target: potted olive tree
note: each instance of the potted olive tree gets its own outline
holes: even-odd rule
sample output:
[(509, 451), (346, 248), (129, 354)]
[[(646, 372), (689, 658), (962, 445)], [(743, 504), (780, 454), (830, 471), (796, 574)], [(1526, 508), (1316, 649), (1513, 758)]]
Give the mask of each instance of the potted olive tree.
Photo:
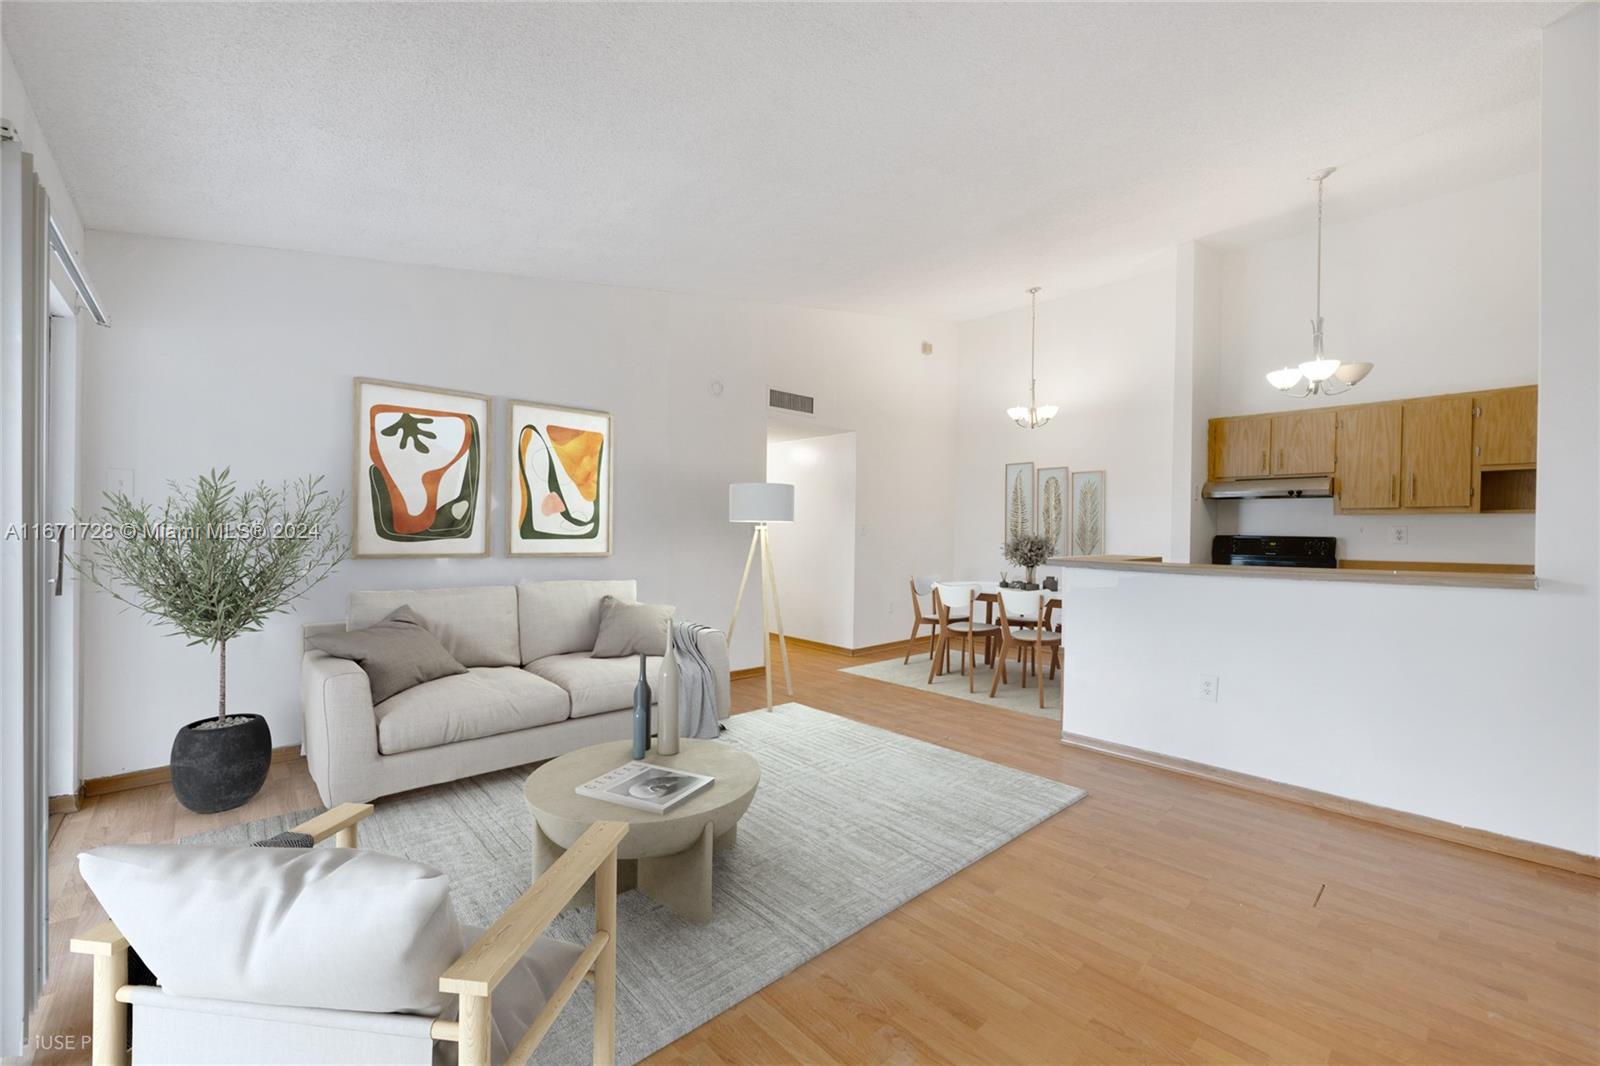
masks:
[(1027, 581), (1019, 587), (1029, 590), (1035, 590), (1039, 587), (1035, 580), (1035, 569), (1047, 561), (1055, 545), (1052, 538), (1039, 534), (1024, 533), (1013, 537), (1006, 544), (1004, 554), (1005, 560), (1013, 565), (1025, 567)]
[(199, 476), (186, 485), (169, 484), (171, 494), (160, 508), (110, 492), (92, 527), (106, 532), (73, 567), (89, 583), (193, 644), (216, 650), (219, 665), (217, 712), (180, 728), (171, 750), (171, 779), (177, 798), (191, 811), (210, 813), (235, 808), (254, 796), (266, 779), (272, 746), (268, 722), (259, 714), (229, 712), (227, 700), (228, 643), (243, 634), (260, 630), (270, 616), (282, 612), (331, 573), (348, 554), (348, 541), (336, 521), (345, 500), (322, 489), (320, 476), (272, 488), (263, 483), (240, 491), (226, 469)]

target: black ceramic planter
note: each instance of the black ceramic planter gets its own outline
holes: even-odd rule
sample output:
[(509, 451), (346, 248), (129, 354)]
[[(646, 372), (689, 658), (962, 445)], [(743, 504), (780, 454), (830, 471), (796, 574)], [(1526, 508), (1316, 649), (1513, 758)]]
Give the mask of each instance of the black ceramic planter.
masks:
[(184, 807), (196, 813), (215, 813), (238, 807), (255, 795), (265, 782), (271, 758), (271, 737), (268, 723), (260, 715), (229, 715), (244, 718), (245, 722), (221, 728), (199, 729), (195, 727), (215, 719), (209, 718), (190, 723), (177, 732), (171, 752), (171, 779), (175, 794)]

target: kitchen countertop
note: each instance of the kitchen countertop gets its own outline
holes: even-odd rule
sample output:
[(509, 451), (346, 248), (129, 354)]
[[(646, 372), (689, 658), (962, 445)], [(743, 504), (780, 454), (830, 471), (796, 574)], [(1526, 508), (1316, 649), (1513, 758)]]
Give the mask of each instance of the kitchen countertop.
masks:
[(1071, 568), (1108, 570), (1138, 573), (1171, 573), (1256, 579), (1276, 579), (1529, 590), (1538, 588), (1537, 576), (1531, 573), (1511, 573), (1482, 570), (1416, 569), (1374, 569), (1363, 567), (1316, 568), (1233, 566), (1204, 563), (1174, 563), (1150, 556), (1106, 555), (1062, 557), (1050, 559), (1047, 565)]

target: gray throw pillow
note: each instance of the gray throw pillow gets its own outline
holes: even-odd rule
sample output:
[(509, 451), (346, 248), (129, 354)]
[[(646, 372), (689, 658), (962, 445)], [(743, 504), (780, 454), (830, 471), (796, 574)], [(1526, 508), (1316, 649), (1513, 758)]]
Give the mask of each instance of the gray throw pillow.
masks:
[(673, 606), (629, 603), (607, 594), (601, 599), (599, 631), (591, 657), (608, 658), (641, 654), (665, 655), (669, 626), (675, 610)]
[(308, 642), (313, 647), (330, 655), (356, 662), (369, 677), (373, 704), (378, 704), (401, 692), (431, 680), (468, 672), (466, 668), (449, 653), (438, 639), (428, 631), (409, 606), (401, 606), (377, 623), (366, 628), (311, 637)]

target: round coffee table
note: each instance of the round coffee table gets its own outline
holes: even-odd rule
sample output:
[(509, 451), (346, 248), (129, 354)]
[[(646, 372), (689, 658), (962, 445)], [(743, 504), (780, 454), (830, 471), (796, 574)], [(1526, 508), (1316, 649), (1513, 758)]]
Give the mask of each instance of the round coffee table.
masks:
[(711, 920), (712, 852), (735, 846), (737, 822), (752, 802), (761, 772), (754, 757), (722, 741), (684, 738), (678, 755), (663, 756), (652, 750), (643, 761), (716, 778), (715, 782), (662, 815), (576, 794), (575, 788), (631, 760), (631, 741), (617, 741), (580, 749), (542, 764), (529, 775), (523, 791), (534, 821), (532, 866), (535, 879), (560, 857), (590, 825), (599, 821), (621, 821), (630, 827), (619, 848), (618, 891), (635, 888), (690, 920), (703, 924)]

